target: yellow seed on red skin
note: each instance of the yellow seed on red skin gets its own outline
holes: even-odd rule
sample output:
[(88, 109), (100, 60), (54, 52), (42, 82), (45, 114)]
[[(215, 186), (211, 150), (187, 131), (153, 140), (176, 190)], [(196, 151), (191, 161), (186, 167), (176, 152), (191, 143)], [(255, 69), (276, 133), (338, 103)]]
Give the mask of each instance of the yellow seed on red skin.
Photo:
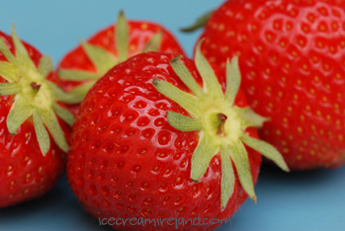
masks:
[(148, 24), (144, 23), (142, 25), (141, 23), (141, 28), (142, 30), (146, 30), (148, 28)]
[(136, 46), (133, 44), (132, 43), (129, 47), (130, 52), (131, 51), (135, 51), (136, 50)]

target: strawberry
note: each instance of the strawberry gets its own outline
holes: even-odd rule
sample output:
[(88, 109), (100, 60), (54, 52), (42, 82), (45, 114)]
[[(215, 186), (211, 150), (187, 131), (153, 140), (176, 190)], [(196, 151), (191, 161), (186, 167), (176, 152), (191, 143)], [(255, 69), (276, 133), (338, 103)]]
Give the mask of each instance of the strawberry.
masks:
[(53, 66), (51, 59), (47, 56), (42, 56), (40, 52), (30, 45), (20, 41), (13, 28), (12, 37), (0, 31), (0, 170), (0, 208), (10, 206), (21, 202), (38, 198), (54, 186), (63, 170), (65, 165), (65, 156), (68, 146), (66, 139), (71, 130), (67, 123), (71, 125), (74, 120), (73, 115), (56, 102), (55, 89), (59, 89), (56, 85), (46, 79), (51, 73)]
[(158, 24), (146, 21), (127, 21), (123, 12), (121, 10), (116, 24), (109, 26), (93, 35), (86, 41), (82, 41), (81, 44), (65, 55), (58, 67), (58, 74), (60, 78), (60, 85), (67, 91), (74, 95), (72, 103), (77, 100), (77, 104), (68, 106), (74, 114), (77, 114), (80, 101), (85, 97), (85, 95), (92, 85), (110, 69), (115, 65), (138, 53), (152, 50), (156, 50), (174, 53), (184, 54), (183, 50), (177, 41), (169, 31), (162, 26)]
[[(117, 230), (143, 230), (143, 219), (149, 219), (153, 222), (145, 225), (148, 230), (176, 230), (171, 219), (167, 224), (169, 218), (176, 216), (185, 220), (198, 218), (207, 224), (193, 227), (190, 223), (178, 226), (178, 230), (210, 230), (220, 226), (219, 222), (207, 223), (207, 219), (229, 219), (249, 195), (252, 200), (256, 201), (254, 186), (257, 180), (261, 159), (258, 151), (271, 159), (284, 169), (288, 170), (280, 154), (271, 146), (257, 139), (255, 126), (260, 126), (264, 119), (249, 108), (241, 91), (237, 94), (241, 82), (236, 58), (228, 66), (227, 76), (220, 75), (197, 50), (195, 62), (187, 58), (163, 52), (150, 52), (137, 55), (114, 67), (94, 85), (81, 104), (79, 113), (73, 128), (70, 150), (67, 165), (67, 176), (71, 187), (86, 210), (99, 219), (100, 224), (110, 224)], [(119, 218), (124, 221), (113, 222)]]
[(270, 118), (259, 131), (259, 136), (277, 148), (283, 155), (290, 169), (309, 169), (321, 167), (326, 167), (336, 168), (345, 163), (345, 95), (344, 91), (345, 83), (345, 1), (318, 0), (302, 1), (281, 0), (277, 1), (265, 0), (233, 0), (224, 2), (210, 17), (200, 38), (205, 40), (201, 49), (209, 61), (220, 66), (225, 70), (226, 60), (234, 56), (239, 56), (239, 65), (243, 78), (242, 87), (249, 104), (257, 114)]

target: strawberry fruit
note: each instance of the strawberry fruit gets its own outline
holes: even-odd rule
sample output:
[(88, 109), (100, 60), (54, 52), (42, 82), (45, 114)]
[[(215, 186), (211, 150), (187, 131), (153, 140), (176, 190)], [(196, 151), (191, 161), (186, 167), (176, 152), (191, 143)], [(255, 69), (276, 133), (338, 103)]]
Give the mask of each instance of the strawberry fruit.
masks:
[(99, 78), (115, 65), (138, 53), (148, 51), (160, 51), (183, 54), (185, 53), (177, 41), (169, 31), (162, 26), (158, 24), (146, 21), (127, 21), (123, 12), (121, 10), (116, 24), (108, 27), (98, 32), (86, 41), (82, 41), (81, 44), (65, 55), (58, 67), (58, 74), (59, 78), (54, 81), (60, 82), (60, 86), (70, 93), (70, 97), (66, 96), (66, 99), (71, 99), (71, 103), (77, 102), (77, 104), (68, 106), (75, 115), (80, 102), (85, 96), (87, 92)]
[[(254, 186), (258, 176), (261, 158), (257, 150), (274, 161), (284, 169), (288, 170), (282, 157), (272, 146), (257, 139), (255, 126), (260, 126), (265, 119), (255, 113), (248, 107), (243, 94), (239, 91), (240, 79), (236, 58), (227, 67), (227, 76), (220, 75), (197, 50), (195, 62), (187, 58), (163, 52), (150, 52), (137, 55), (116, 66), (100, 79), (88, 93), (81, 105), (79, 114), (73, 127), (70, 151), (67, 164), (67, 174), (70, 186), (88, 212), (102, 221), (112, 225), (117, 230), (143, 230), (143, 226), (138, 223), (140, 218), (166, 220), (173, 216), (181, 217), (185, 220), (192, 219), (229, 219), (249, 195), (252, 200), (256, 201)], [(218, 227), (221, 223), (193, 227), (190, 222), (183, 226), (179, 226), (179, 230), (210, 230)], [(156, 226), (152, 223), (146, 225), (148, 230), (176, 230), (175, 226), (163, 222)], [(131, 219), (136, 218), (138, 222), (129, 224), (110, 222), (115, 218)]]
[(276, 147), (283, 155), (290, 169), (309, 169), (321, 167), (338, 167), (345, 163), (345, 112), (345, 96), (344, 92), (345, 82), (345, 23), (345, 1), (320, 0), (300, 1), (282, 0), (278, 1), (262, 0), (233, 0), (224, 2), (210, 17), (200, 38), (205, 40), (201, 49), (203, 53), (210, 62), (221, 66), (225, 70), (226, 60), (234, 56), (239, 56), (239, 65), (243, 78), (242, 87), (249, 104), (254, 111), (265, 117), (270, 118), (259, 131), (259, 136)]
[(13, 28), (11, 37), (0, 31), (0, 170), (0, 208), (9, 206), (39, 197), (55, 185), (65, 165), (65, 153), (68, 149), (67, 138), (70, 132), (70, 126), (74, 121), (73, 115), (66, 109), (56, 102), (56, 89), (60, 89), (56, 85), (45, 78), (51, 74), (53, 66), (51, 59), (47, 56), (43, 56), (32, 46), (19, 40)]

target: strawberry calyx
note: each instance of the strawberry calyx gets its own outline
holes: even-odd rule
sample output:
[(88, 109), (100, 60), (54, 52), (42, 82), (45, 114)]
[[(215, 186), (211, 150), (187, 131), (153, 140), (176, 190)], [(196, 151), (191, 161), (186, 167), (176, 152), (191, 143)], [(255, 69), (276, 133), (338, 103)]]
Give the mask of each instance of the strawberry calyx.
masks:
[[(90, 88), (94, 85), (96, 81), (100, 78), (109, 70), (114, 66), (128, 59), (129, 41), (129, 33), (128, 22), (123, 11), (120, 11), (118, 16), (117, 21), (114, 25), (114, 29), (115, 33), (114, 40), (115, 46), (117, 49), (117, 56), (103, 48), (99, 46), (90, 44), (86, 41), (82, 40), (81, 45), (84, 51), (94, 66), (96, 70), (95, 72), (91, 72), (87, 71), (70, 69), (64, 69), (62, 68), (58, 70), (58, 74), (64, 80), (81, 81), (85, 82), (68, 92), (72, 100), (74, 100), (69, 103), (77, 103), (81, 102)], [(157, 33), (150, 39), (141, 52), (156, 51), (159, 47), (161, 43), (162, 35), (162, 31)]]
[(14, 101), (7, 117), (6, 123), (9, 133), (15, 136), (17, 130), (28, 118), (32, 116), (35, 129), (40, 149), (44, 155), (50, 150), (50, 139), (46, 127), (60, 149), (66, 152), (69, 148), (63, 131), (58, 122), (56, 115), (57, 115), (71, 126), (74, 122), (74, 117), (69, 111), (57, 104), (57, 93), (54, 89), (62, 91), (59, 87), (46, 79), (53, 68), (52, 59), (48, 56), (43, 56), (40, 61), (37, 68), (31, 59), (25, 47), (16, 34), (14, 27), (12, 25), (12, 38), (15, 50), (15, 57), (11, 52), (3, 39), (0, 37), (0, 51), (8, 61), (0, 61), (0, 76), (7, 81), (4, 83), (0, 83), (0, 96), (9, 95), (14, 95)]
[(165, 81), (155, 78), (152, 83), (160, 93), (177, 103), (189, 113), (190, 117), (171, 111), (167, 111), (167, 118), (170, 125), (175, 128), (182, 131), (200, 131), (199, 136), (199, 142), (193, 154), (191, 162), (191, 179), (199, 183), (199, 178), (204, 175), (212, 158), (219, 153), (222, 160), (221, 199), (221, 206), (224, 209), (233, 192), (235, 181), (235, 176), (231, 161), (235, 165), (240, 183), (251, 199), (255, 202), (256, 198), (252, 176), (247, 152), (245, 148), (244, 144), (256, 150), (266, 157), (274, 162), (285, 171), (289, 170), (281, 154), (271, 145), (265, 142), (251, 137), (246, 134), (246, 128), (251, 127), (260, 127), (266, 119), (257, 114), (249, 107), (241, 108), (234, 105), (235, 98), (240, 87), (241, 77), (237, 57), (233, 58), (231, 62), (227, 61), (226, 72), (226, 78), (227, 86), (224, 94), (220, 84), (212, 68), (200, 51), (201, 40), (197, 47), (195, 57), (195, 63), (203, 81), (202, 89), (195, 80), (185, 65), (181, 61), (179, 56), (171, 60), (170, 64), (175, 72), (184, 83), (194, 94), (190, 94)]

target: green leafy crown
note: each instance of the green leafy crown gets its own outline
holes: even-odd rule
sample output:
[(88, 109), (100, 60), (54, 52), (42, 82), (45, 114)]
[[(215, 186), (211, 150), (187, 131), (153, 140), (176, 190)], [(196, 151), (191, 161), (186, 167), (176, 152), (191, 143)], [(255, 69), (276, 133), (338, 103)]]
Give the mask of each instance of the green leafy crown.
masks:
[(65, 99), (74, 100), (69, 96), (60, 88), (46, 78), (53, 69), (53, 64), (50, 56), (43, 56), (40, 61), (37, 68), (29, 55), (25, 47), (18, 37), (13, 26), (12, 29), (12, 38), (16, 55), (12, 54), (4, 40), (0, 37), (0, 51), (8, 61), (0, 61), (0, 76), (7, 81), (0, 84), (0, 96), (10, 95), (14, 95), (14, 101), (7, 117), (6, 123), (9, 133), (15, 136), (18, 129), (28, 118), (32, 116), (36, 134), (41, 151), (44, 155), (50, 150), (50, 139), (46, 127), (59, 148), (66, 152), (69, 148), (63, 131), (58, 122), (57, 115), (71, 126), (74, 121), (74, 116), (66, 109), (56, 103)]
[(156, 78), (152, 81), (158, 91), (178, 104), (190, 114), (190, 118), (172, 111), (167, 111), (167, 119), (171, 126), (182, 131), (199, 131), (199, 142), (193, 154), (191, 162), (191, 180), (198, 182), (200, 177), (205, 173), (213, 156), (220, 153), (222, 173), (221, 184), (221, 202), (222, 208), (224, 208), (233, 192), (235, 181), (235, 176), (232, 164), (233, 161), (240, 182), (243, 188), (252, 200), (256, 201), (253, 181), (247, 152), (244, 144), (256, 150), (266, 157), (274, 162), (283, 170), (288, 171), (288, 168), (281, 154), (271, 145), (263, 141), (251, 137), (246, 134), (246, 128), (251, 127), (260, 127), (266, 119), (257, 114), (249, 107), (241, 108), (234, 105), (235, 98), (239, 89), (241, 80), (241, 76), (238, 64), (238, 58), (234, 57), (231, 62), (227, 61), (226, 72), (226, 80), (227, 86), (224, 94), (220, 84), (212, 68), (206, 59), (201, 53), (200, 48), (202, 41), (197, 46), (195, 57), (195, 62), (197, 69), (201, 76), (203, 81), (202, 89), (195, 80), (187, 68), (182, 62), (179, 57), (172, 59), (170, 63), (175, 72), (183, 82), (192, 92), (192, 95), (186, 92), (165, 81)]
[[(81, 102), (90, 88), (94, 85), (96, 81), (115, 65), (124, 61), (128, 59), (129, 35), (129, 30), (127, 21), (123, 11), (120, 11), (117, 21), (114, 25), (115, 34), (114, 39), (115, 46), (117, 47), (117, 57), (109, 51), (99, 46), (91, 44), (85, 41), (81, 41), (81, 45), (87, 56), (90, 60), (94, 66), (96, 70), (95, 72), (84, 71), (75, 69), (59, 69), (59, 75), (62, 79), (76, 81), (83, 81), (84, 83), (72, 89), (69, 93), (74, 100), (74, 101)], [(162, 30), (152, 37), (145, 47), (141, 52), (153, 51), (157, 51), (161, 43), (162, 35)]]

